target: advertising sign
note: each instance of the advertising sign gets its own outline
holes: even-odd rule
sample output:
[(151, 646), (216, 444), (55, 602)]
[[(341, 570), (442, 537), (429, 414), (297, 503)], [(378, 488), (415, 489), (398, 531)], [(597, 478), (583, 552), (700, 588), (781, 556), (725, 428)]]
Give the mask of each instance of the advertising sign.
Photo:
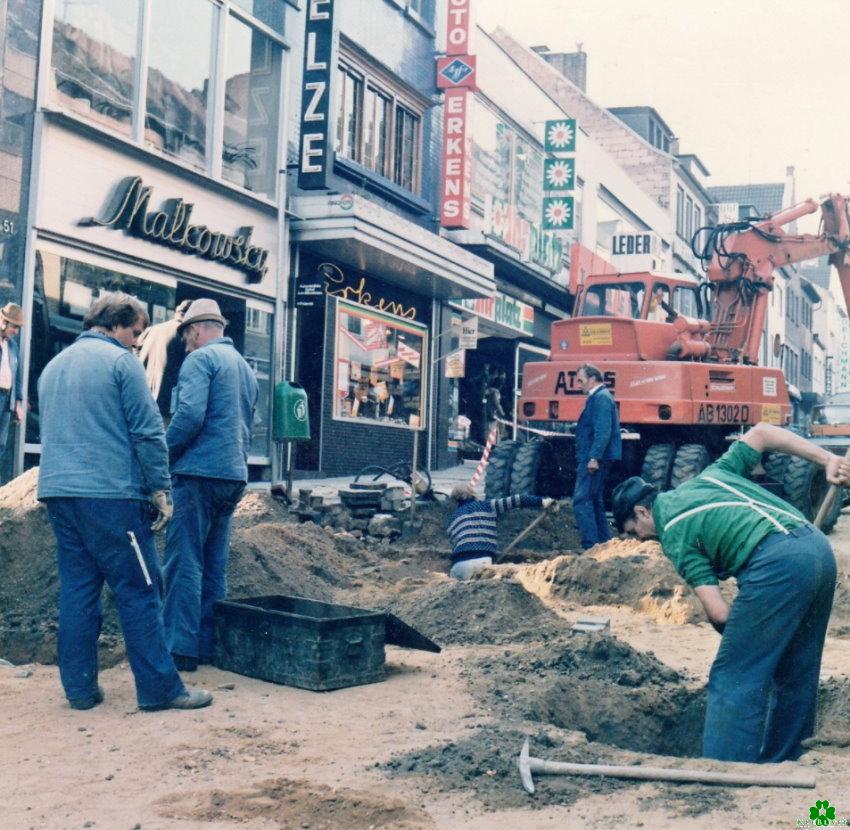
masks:
[(445, 378), (461, 378), (465, 376), (465, 350), (462, 348), (448, 354), (445, 359)]
[(472, 317), (461, 324), (460, 345), (460, 349), (476, 349), (478, 336), (478, 317)]
[(440, 222), (444, 228), (469, 228), (471, 215), (471, 170), (472, 166), (471, 145), (467, 130), (468, 104), (469, 92), (463, 88), (446, 89), (444, 104), (444, 143), (442, 165), (442, 176)]
[(308, 0), (307, 6), (301, 98), (300, 139), (298, 171), (298, 187), (304, 189), (323, 189), (327, 187), (327, 180), (332, 163), (332, 151), (330, 137), (330, 95), (332, 74), (336, 69), (334, 57), (334, 0)]

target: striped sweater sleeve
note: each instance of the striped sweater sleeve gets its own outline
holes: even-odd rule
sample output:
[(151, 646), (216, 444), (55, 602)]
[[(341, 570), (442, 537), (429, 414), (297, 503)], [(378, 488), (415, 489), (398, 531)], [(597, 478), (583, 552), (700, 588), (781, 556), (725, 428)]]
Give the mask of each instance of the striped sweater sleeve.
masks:
[(504, 498), (491, 500), (491, 504), (497, 515), (500, 515), (511, 509), (521, 508), (538, 508), (542, 507), (542, 498), (537, 496), (524, 494), (522, 495), (515, 494)]

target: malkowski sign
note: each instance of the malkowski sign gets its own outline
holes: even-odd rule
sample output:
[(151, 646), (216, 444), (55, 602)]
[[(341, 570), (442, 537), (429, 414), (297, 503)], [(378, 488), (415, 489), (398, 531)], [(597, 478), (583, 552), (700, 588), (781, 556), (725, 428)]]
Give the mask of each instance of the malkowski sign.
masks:
[(471, 171), (472, 165), (471, 138), (468, 127), (469, 97), (475, 86), (475, 58), (468, 54), (470, 31), (470, 0), (448, 0), (446, 56), (437, 59), (437, 87), (444, 90), (444, 142), (442, 166), (440, 222), (443, 227), (456, 229), (469, 228), (471, 217)]
[(330, 125), (330, 86), (332, 73), (335, 69), (334, 48), (334, 24), (333, 20), (334, 0), (308, 0), (307, 6), (301, 100), (300, 138), (298, 174), (298, 186), (303, 189), (322, 189), (327, 187), (327, 179), (331, 166)]

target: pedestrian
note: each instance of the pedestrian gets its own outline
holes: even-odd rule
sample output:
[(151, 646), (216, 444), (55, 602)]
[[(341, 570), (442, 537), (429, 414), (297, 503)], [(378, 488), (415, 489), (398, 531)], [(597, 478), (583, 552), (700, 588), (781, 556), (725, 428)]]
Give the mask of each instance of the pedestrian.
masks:
[(576, 379), (586, 397), (585, 405), (577, 423), (576, 434), (576, 482), (573, 495), (573, 511), (580, 534), (582, 547), (586, 549), (610, 539), (611, 533), (604, 506), (605, 484), (612, 462), (620, 460), (622, 452), (619, 417), (613, 397), (604, 384), (602, 372), (593, 364), (584, 364), (578, 369)]
[(19, 347), (17, 336), (24, 324), (23, 310), (19, 305), (9, 302), (0, 311), (0, 374), (0, 460), (4, 459), (12, 413), (14, 413), (18, 423), (23, 422), (23, 381)]
[(173, 318), (148, 327), (139, 338), (138, 345), (139, 357), (144, 366), (149, 385), (165, 423), (169, 423), (171, 412), (171, 400), (185, 353), (185, 347), (178, 333), (178, 328), (191, 301), (185, 300), (177, 305)]
[(486, 430), (485, 441), (495, 432), (495, 438), (494, 443), (498, 443), (504, 431), (502, 422), (506, 416), (501, 401), (501, 394), (506, 378), (505, 374), (497, 370), (490, 378), (487, 384), (484, 395), (484, 403)]
[(167, 433), (173, 481), (174, 518), (168, 528), (164, 558), (166, 591), (164, 613), (167, 642), (179, 669), (193, 672), (199, 663), (211, 662), (213, 654), (213, 606), (226, 595), (226, 577), (232, 517), (248, 479), (247, 464), (255, 409), (258, 397), (258, 383), (252, 370), (223, 332), (227, 323), (214, 299), (197, 299), (188, 308), (178, 330), (188, 353), (180, 371), (175, 397), (175, 408)]
[[(89, 709), (103, 701), (104, 692), (98, 685), (98, 643), (102, 616), (101, 594), (105, 580), (116, 602), (140, 710), (196, 709), (211, 704), (212, 696), (204, 690), (187, 691), (166, 646), (161, 616), (160, 573), (152, 530), (162, 530), (172, 514), (168, 457), (162, 420), (147, 386), (144, 371), (131, 350), (147, 321), (147, 311), (138, 300), (124, 293), (108, 293), (99, 298), (84, 317), (82, 335), (47, 364), (38, 383), (41, 418), (41, 454), (37, 497), (44, 502), (56, 538), (60, 588), (58, 658), (61, 681), (70, 706), (75, 709)], [(151, 504), (157, 518), (151, 526)]]
[[(723, 637), (709, 676), (703, 750), (704, 757), (743, 762), (779, 762), (800, 757), (802, 740), (813, 734), (820, 664), (836, 580), (836, 562), (827, 538), (793, 507), (746, 477), (767, 451), (793, 454), (825, 467), (828, 482), (845, 485), (850, 477), (850, 463), (788, 430), (760, 423), (735, 442), (718, 461), (675, 489), (662, 493), (639, 477), (628, 478), (614, 490), (613, 509), (618, 528), (640, 539), (658, 538), (664, 552), (699, 598), (712, 625)], [(732, 576), (737, 579), (738, 593), (730, 610), (719, 590), (718, 581)]]
[(447, 531), (452, 547), (450, 577), (462, 580), (470, 578), (492, 563), (497, 551), (497, 518), (508, 510), (519, 508), (549, 508), (555, 499), (530, 495), (514, 495), (497, 499), (478, 499), (469, 485), (459, 485), (452, 490), (451, 497), (457, 505), (447, 524)]

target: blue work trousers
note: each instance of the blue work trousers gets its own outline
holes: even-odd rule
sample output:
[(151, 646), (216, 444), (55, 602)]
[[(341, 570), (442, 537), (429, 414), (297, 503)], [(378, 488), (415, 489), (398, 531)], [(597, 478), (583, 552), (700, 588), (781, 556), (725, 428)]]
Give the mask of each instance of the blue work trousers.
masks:
[(578, 463), (577, 477), (573, 495), (573, 511), (580, 534), (582, 546), (585, 550), (597, 544), (611, 539), (611, 533), (604, 506), (604, 492), (607, 473), (610, 466), (610, 462), (599, 462), (599, 469), (594, 473), (588, 472), (586, 459)]
[(213, 610), (215, 601), (224, 598), (227, 592), (226, 574), (228, 561), (232, 516), (244, 489), (244, 483), (240, 481), (181, 475), (175, 475), (173, 481), (174, 516), (168, 527), (163, 568), (166, 588), (164, 610), (166, 641), (172, 653), (209, 662), (213, 655)]
[[(102, 589), (105, 580), (114, 596), (124, 636), (127, 656), (134, 676), (138, 704), (143, 707), (163, 705), (186, 691), (165, 644), (161, 612), (161, 583), (157, 552), (149, 526), (151, 521), (147, 503), (136, 499), (46, 498), (45, 503), (57, 542), (57, 556), (60, 581), (58, 656), (61, 680), (68, 700), (85, 700), (96, 696), (98, 672), (98, 642), (102, 619)], [(134, 534), (150, 580), (149, 585), (128, 531)]]
[(800, 757), (801, 740), (813, 734), (821, 657), (833, 599), (836, 576), (836, 560), (825, 536), (809, 524), (787, 534), (773, 533), (758, 545), (737, 577), (739, 592), (733, 603), (717, 655), (709, 675), (707, 709), (703, 741), (703, 756), (723, 760), (750, 762), (779, 762)]

